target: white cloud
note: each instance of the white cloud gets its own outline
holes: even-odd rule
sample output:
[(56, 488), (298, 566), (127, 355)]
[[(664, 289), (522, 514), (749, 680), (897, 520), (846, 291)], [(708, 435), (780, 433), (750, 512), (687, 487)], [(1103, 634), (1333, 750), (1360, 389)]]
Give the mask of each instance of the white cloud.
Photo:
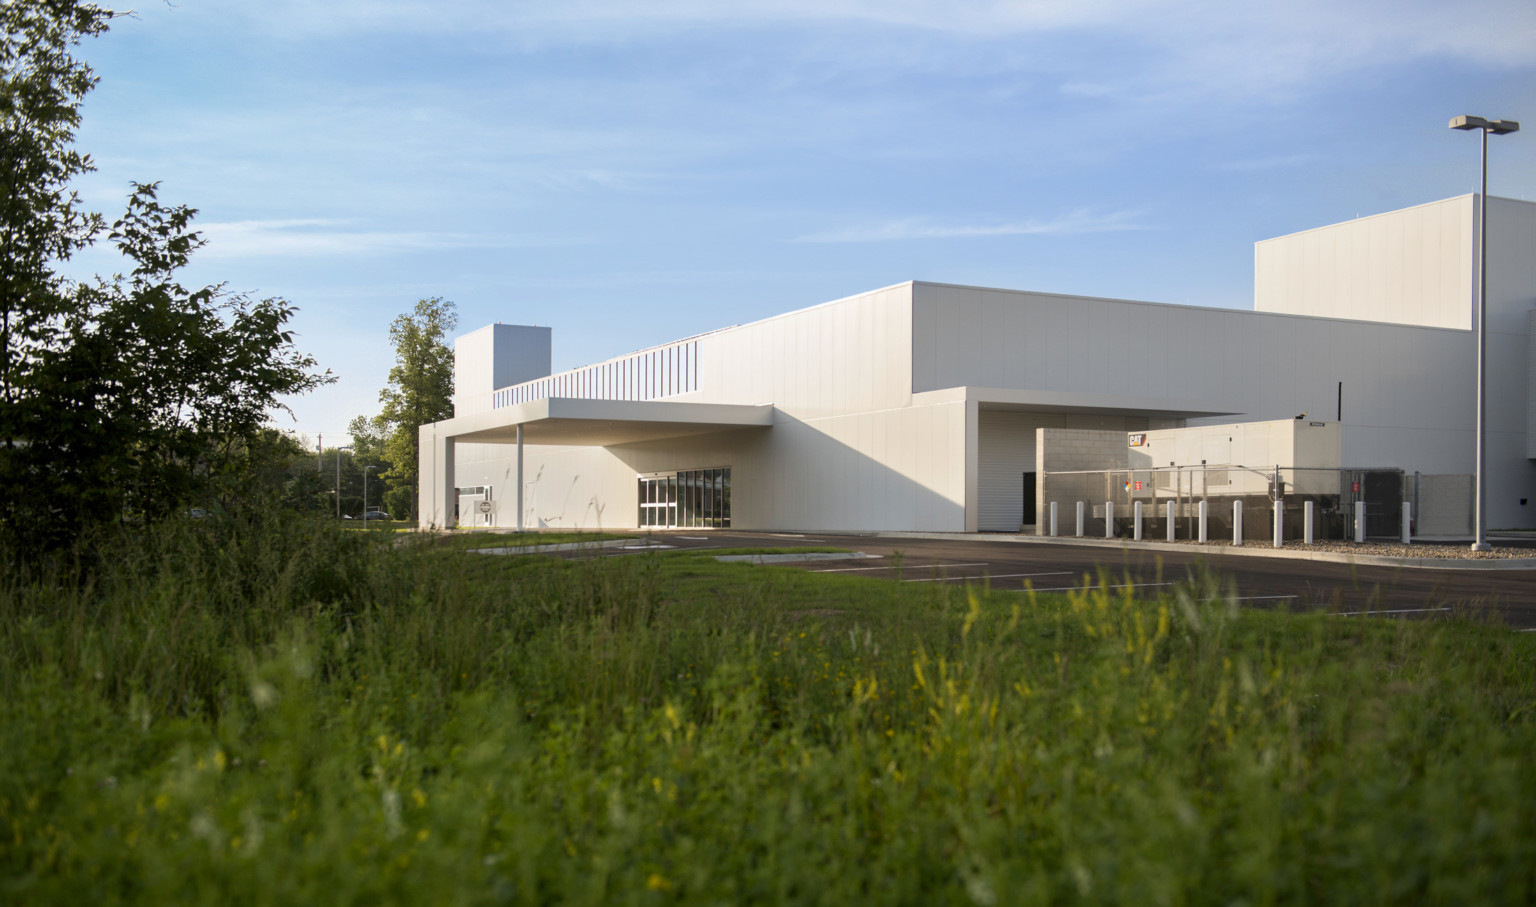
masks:
[(285, 219), (281, 220), (254, 220), (199, 224), (195, 227), (208, 243), (198, 254), (201, 259), (224, 259), (281, 256), (372, 256), (406, 251), (487, 248), (533, 247), (561, 244), (560, 240), (543, 237), (440, 232), (341, 230), (345, 222), (322, 219)]
[[(371, 35), (396, 35), (414, 41), (463, 43), (468, 58), (489, 52), (599, 45), (658, 45), (734, 31), (747, 36), (765, 57), (750, 56), (757, 80), (769, 86), (827, 79), (872, 80), (923, 73), (1024, 79), (1051, 84), (1076, 101), (1168, 111), (1290, 102), (1375, 69), (1448, 61), (1476, 68), (1536, 67), (1536, 3), (1531, 0), (1075, 0), (703, 0), (531, 0), (511, 4), (501, 0), (329, 0), (272, 0), (266, 3), (187, 7), (183, 20), (187, 25), (258, 32), (299, 42), (366, 40)], [(693, 72), (703, 85), (723, 76), (715, 63)], [(679, 62), (696, 58), (694, 50), (683, 50)]]
[(1135, 221), (1142, 212), (1124, 211), (1107, 214), (1095, 214), (1086, 210), (1080, 210), (1054, 219), (976, 224), (948, 223), (925, 218), (906, 218), (890, 220), (876, 224), (825, 231), (796, 238), (790, 242), (807, 243), (859, 243), (927, 239), (971, 238), (1022, 235), (1066, 235), (1151, 229)]

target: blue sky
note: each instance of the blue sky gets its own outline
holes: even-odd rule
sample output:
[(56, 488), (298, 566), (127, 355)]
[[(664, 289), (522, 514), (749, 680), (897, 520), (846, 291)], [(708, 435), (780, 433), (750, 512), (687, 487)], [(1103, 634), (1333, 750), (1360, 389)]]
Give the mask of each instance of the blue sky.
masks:
[[(454, 300), (465, 331), (496, 321), (552, 325), (556, 370), (910, 279), (1217, 306), (1250, 307), (1254, 240), (1472, 191), (1477, 181), (1477, 136), (1446, 129), (1451, 116), (1466, 113), (1525, 121), (1527, 132), (1492, 140), (1491, 192), (1536, 199), (1536, 3), (1531, 0), (1291, 0), (1271, 2), (812, 0), (486, 2), (153, 0), (82, 49), (103, 80), (86, 102), (79, 142), (100, 167), (78, 185), (87, 203), (113, 217), (133, 180), (162, 182), (161, 201), (194, 205), (208, 243), (186, 277), (295, 303), (297, 343), (340, 377), (337, 384), (295, 401), (283, 427), (334, 438), (355, 414), (373, 414), (391, 362), (387, 324), (425, 295)], [(115, 270), (104, 251), (80, 257), (77, 272)]]

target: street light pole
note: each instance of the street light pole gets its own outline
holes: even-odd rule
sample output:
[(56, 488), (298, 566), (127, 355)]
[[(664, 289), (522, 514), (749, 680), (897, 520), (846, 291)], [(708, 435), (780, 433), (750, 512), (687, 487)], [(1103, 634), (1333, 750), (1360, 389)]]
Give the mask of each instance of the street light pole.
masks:
[(1477, 312), (1477, 351), (1476, 442), (1474, 540), (1470, 548), (1474, 551), (1490, 551), (1492, 546), (1486, 540), (1485, 489), (1486, 347), (1486, 268), (1488, 195), (1487, 190), (1487, 151), (1489, 134), (1502, 135), (1519, 131), (1519, 122), (1504, 120), (1494, 120), (1473, 116), (1458, 116), (1450, 121), (1449, 128), (1466, 131), (1475, 129), (1481, 131), (1481, 185), (1479, 238), (1479, 270)]
[(336, 484), (335, 488), (337, 520), (339, 524), (341, 520), (340, 483), (340, 465), (341, 451), (351, 451), (354, 449), (350, 446), (341, 446), (336, 449)]

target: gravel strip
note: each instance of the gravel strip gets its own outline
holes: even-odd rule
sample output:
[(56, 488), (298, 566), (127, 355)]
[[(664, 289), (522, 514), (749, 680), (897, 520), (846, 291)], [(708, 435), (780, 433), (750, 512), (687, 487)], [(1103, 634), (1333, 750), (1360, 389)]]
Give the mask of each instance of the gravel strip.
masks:
[[(1532, 558), (1536, 553), (1531, 548), (1513, 547), (1494, 547), (1491, 551), (1473, 552), (1468, 543), (1417, 543), (1410, 545), (1376, 542), (1357, 543), (1333, 540), (1320, 540), (1308, 545), (1298, 540), (1284, 542), (1283, 550), (1335, 553), (1362, 556), (1459, 559)], [(1230, 541), (1211, 541), (1204, 544), (1188, 539), (1177, 539), (1172, 543), (1197, 547), (1232, 547)], [(1249, 540), (1241, 547), (1273, 550), (1272, 544), (1265, 540)], [(1164, 538), (1147, 539), (1168, 544)]]

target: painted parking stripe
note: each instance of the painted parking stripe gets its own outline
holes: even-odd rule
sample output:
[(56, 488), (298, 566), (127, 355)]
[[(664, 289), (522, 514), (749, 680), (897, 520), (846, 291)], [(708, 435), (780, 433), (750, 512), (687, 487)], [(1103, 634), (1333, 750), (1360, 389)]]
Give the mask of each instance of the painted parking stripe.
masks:
[(968, 576), (946, 577), (938, 577), (902, 580), (904, 582), (943, 582), (964, 580), (989, 579), (1046, 576), (1071, 575), (1071, 571), (1056, 571), (1058, 572), (1026, 573)]
[[(1111, 585), (1103, 588), (1110, 589), (1118, 589), (1148, 587), (1159, 587), (1175, 585), (1175, 582), (1161, 582), (1157, 583), (1134, 583)], [(1045, 588), (1034, 588), (1028, 591), (1043, 592), (1082, 591), (1086, 589), (1090, 590), (1100, 588), (1095, 585)], [(1014, 590), (1018, 592), (1027, 590)]]
[[(895, 565), (888, 563), (884, 565), (852, 568), (835, 568), (811, 570), (806, 572), (846, 572), (860, 570), (872, 570), (895, 569)], [(905, 569), (912, 570), (920, 570), (927, 569), (931, 566), (944, 568), (959, 567), (987, 566), (987, 563), (977, 563), (967, 564), (926, 565), (905, 565)]]
[(652, 546), (638, 550), (626, 550), (615, 553), (607, 553), (602, 556), (608, 557), (621, 557), (634, 556), (648, 551), (667, 550), (675, 550), (689, 552), (719, 548), (724, 546), (716, 545), (692, 546), (680, 548), (673, 546)]
[(1383, 614), (1418, 613), (1451, 611), (1451, 607), (1441, 607), (1437, 608), (1427, 608), (1405, 609), (1340, 612), (1337, 616), (1357, 616)]

